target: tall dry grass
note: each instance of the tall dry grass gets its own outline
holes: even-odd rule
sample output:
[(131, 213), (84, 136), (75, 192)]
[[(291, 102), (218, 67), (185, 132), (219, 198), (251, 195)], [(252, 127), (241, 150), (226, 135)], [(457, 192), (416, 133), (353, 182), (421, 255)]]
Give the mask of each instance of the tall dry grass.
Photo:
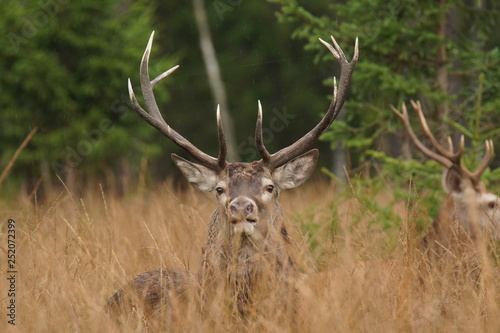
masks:
[[(282, 195), (281, 202), (290, 226), (296, 229), (293, 235), (305, 277), (286, 299), (297, 304), (294, 311), (285, 311), (286, 304), (269, 302), (257, 305), (266, 309), (249, 322), (238, 321), (223, 305), (212, 311), (211, 318), (200, 316), (196, 306), (189, 306), (175, 325), (176, 330), (185, 332), (244, 330), (272, 332), (500, 332), (499, 283), (494, 254), (483, 258), (483, 273), (478, 281), (464, 277), (452, 269), (436, 269), (427, 265), (416, 249), (418, 238), (413, 227), (415, 219), (426, 212), (426, 208), (415, 205), (409, 208), (403, 203), (393, 208), (403, 222), (385, 230), (381, 227), (376, 214), (356, 198), (347, 199), (338, 187), (311, 182), (306, 186)], [(103, 193), (98, 187), (87, 191), (80, 198), (64, 190), (51, 194), (40, 204), (22, 194), (14, 201), (0, 202), (2, 217), (0, 245), (6, 249), (5, 221), (13, 217), (17, 224), (17, 311), (16, 326), (7, 325), (6, 315), (2, 313), (0, 331), (19, 332), (132, 332), (146, 330), (143, 322), (132, 320), (117, 325), (105, 312), (106, 300), (120, 287), (141, 272), (165, 267), (194, 272), (198, 270), (209, 217), (216, 204), (215, 198), (190, 190), (174, 191), (170, 185), (166, 184), (150, 192), (120, 198)], [(6, 267), (2, 264), (1, 307), (6, 314)], [(490, 253), (496, 253), (496, 244), (490, 244)], [(156, 331), (153, 323), (149, 330)], [(284, 281), (275, 281), (277, 286)]]

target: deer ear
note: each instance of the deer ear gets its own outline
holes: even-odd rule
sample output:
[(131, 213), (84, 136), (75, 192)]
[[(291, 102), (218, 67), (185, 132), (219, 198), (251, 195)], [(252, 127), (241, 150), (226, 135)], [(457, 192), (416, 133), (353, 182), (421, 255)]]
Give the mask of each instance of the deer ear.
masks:
[(452, 168), (445, 169), (445, 170), (442, 175), (442, 186), (446, 192), (446, 193), (457, 192), (461, 192), (463, 188), (463, 177), (460, 171), (455, 167), (450, 167)]
[(306, 181), (312, 173), (317, 162), (319, 154), (318, 149), (313, 149), (313, 150), (298, 156), (280, 167), (274, 170), (273, 177), (276, 184), (281, 190), (284, 190), (297, 187)]
[(212, 170), (204, 166), (190, 162), (182, 158), (175, 154), (171, 154), (172, 159), (188, 181), (195, 187), (199, 190), (204, 192), (208, 192), (214, 190), (217, 182), (217, 174)]

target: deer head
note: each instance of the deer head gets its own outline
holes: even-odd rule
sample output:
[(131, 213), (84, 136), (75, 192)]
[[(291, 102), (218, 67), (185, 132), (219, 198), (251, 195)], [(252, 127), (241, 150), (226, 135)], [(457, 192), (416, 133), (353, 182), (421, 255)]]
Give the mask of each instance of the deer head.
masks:
[(411, 101), (412, 106), (417, 113), (424, 132), (436, 151), (429, 150), (417, 137), (411, 127), (406, 105), (402, 103), (402, 112), (391, 106), (392, 111), (402, 120), (406, 132), (414, 144), (424, 155), (440, 164), (445, 168), (442, 177), (442, 186), (448, 195), (442, 206), (431, 231), (433, 237), (440, 237), (449, 238), (450, 227), (457, 221), (466, 233), (468, 238), (475, 239), (477, 230), (489, 231), (497, 239), (500, 235), (500, 212), (497, 212), (499, 197), (487, 191), (485, 184), (481, 181), (481, 177), (491, 161), (494, 151), (492, 140), (485, 140), (485, 155), (474, 172), (469, 171), (462, 163), (461, 159), (464, 152), (464, 139), (463, 134), (458, 148), (455, 152), (452, 140), (448, 136), (448, 150), (439, 144), (428, 127), (420, 102)]
[(129, 93), (134, 108), (140, 116), (164, 135), (187, 152), (197, 163), (191, 162), (174, 154), (172, 156), (174, 162), (189, 182), (200, 191), (212, 192), (216, 194), (219, 202), (217, 212), (225, 221), (225, 226), (217, 226), (228, 231), (227, 235), (228, 240), (237, 237), (251, 240), (254, 245), (270, 235), (274, 231), (284, 232), (275, 224), (276, 216), (279, 216), (278, 195), (281, 191), (299, 186), (311, 175), (318, 157), (318, 150), (313, 150), (303, 153), (333, 122), (341, 109), (346, 97), (353, 70), (358, 58), (358, 46), (356, 41), (354, 58), (350, 63), (332, 36), (333, 46), (319, 39), (340, 62), (341, 72), (339, 90), (335, 81), (333, 97), (327, 112), (319, 123), (299, 140), (271, 155), (264, 146), (262, 134), (262, 106), (258, 102), (258, 115), (255, 136), (257, 149), (261, 156), (261, 160), (250, 163), (227, 163), (226, 158), (226, 141), (218, 107), (217, 116), (219, 147), (219, 153), (217, 158), (208, 155), (200, 150), (169, 126), (160, 113), (153, 92), (153, 87), (177, 69), (177, 65), (150, 81), (148, 70), (148, 64), (154, 33), (150, 38), (141, 62), (140, 71), (140, 81), (147, 112), (143, 109), (136, 98), (129, 79)]

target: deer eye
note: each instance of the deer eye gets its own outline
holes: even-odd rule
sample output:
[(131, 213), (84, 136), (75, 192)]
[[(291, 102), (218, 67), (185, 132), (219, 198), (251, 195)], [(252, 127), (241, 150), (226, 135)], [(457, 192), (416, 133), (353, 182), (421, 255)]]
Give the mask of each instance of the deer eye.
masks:
[(275, 187), (272, 185), (268, 185), (267, 187), (266, 185), (266, 190), (268, 193), (272, 193), (273, 192)]
[(216, 190), (217, 195), (222, 195), (224, 193), (224, 189), (222, 187), (218, 187), (214, 190)]
[(492, 201), (488, 203), (488, 208), (493, 209), (497, 207), (495, 206), (497, 206), (495, 201)]

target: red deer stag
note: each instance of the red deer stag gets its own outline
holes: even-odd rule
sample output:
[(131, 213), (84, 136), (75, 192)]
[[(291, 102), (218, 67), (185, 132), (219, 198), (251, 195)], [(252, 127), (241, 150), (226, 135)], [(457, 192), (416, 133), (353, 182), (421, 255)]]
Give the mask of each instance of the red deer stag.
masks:
[(485, 233), (494, 238), (500, 237), (500, 212), (497, 212), (499, 198), (488, 191), (480, 178), (483, 173), (490, 163), (494, 152), (493, 143), (490, 139), (485, 141), (486, 153), (476, 170), (472, 172), (462, 165), (462, 156), (464, 152), (464, 139), (462, 135), (458, 149), (454, 151), (452, 140), (448, 138), (448, 150), (439, 144), (428, 127), (420, 102), (410, 102), (417, 113), (423, 130), (435, 151), (428, 149), (417, 137), (412, 129), (405, 103), (402, 104), (402, 112), (391, 106), (392, 111), (402, 120), (406, 132), (414, 144), (424, 155), (440, 164), (445, 168), (442, 178), (442, 186), (448, 194), (430, 230), (423, 239), (422, 244), (423, 251), (433, 256), (436, 255), (440, 256), (445, 253), (455, 256), (469, 253), (474, 249)]
[[(311, 175), (319, 154), (316, 148), (304, 153), (333, 122), (344, 104), (355, 65), (358, 59), (358, 43), (356, 39), (353, 59), (349, 62), (333, 37), (333, 46), (320, 39), (339, 62), (341, 71), (339, 89), (334, 80), (333, 97), (327, 112), (319, 123), (299, 140), (273, 154), (269, 153), (263, 143), (262, 126), (262, 109), (259, 101), (255, 136), (256, 147), (262, 159), (249, 163), (227, 163), (226, 158), (226, 142), (219, 111), (217, 115), (219, 153), (217, 158), (207, 155), (169, 126), (160, 113), (153, 92), (153, 87), (179, 67), (173, 67), (150, 82), (148, 64), (154, 32), (150, 38), (140, 65), (140, 81), (147, 112), (141, 107), (136, 98), (129, 79), (128, 83), (130, 98), (135, 110), (143, 119), (187, 152), (197, 163), (191, 162), (174, 154), (172, 156), (174, 162), (189, 182), (200, 191), (213, 192), (218, 200), (218, 205), (211, 217), (208, 230), (208, 236), (202, 252), (202, 266), (197, 275), (175, 271), (161, 271), (147, 272), (135, 278), (129, 287), (137, 292), (139, 301), (152, 313), (163, 307), (168, 308), (172, 295), (180, 295), (192, 280), (198, 284), (202, 301), (202, 311), (209, 311), (219, 289), (230, 295), (233, 310), (244, 317), (256, 302), (254, 296), (259, 288), (265, 292), (270, 280), (279, 281), (284, 286), (297, 270), (289, 250), (290, 241), (278, 200), (279, 192), (299, 186)], [(125, 289), (121, 289), (108, 302), (113, 309), (125, 303)], [(285, 293), (290, 293), (290, 287)]]

